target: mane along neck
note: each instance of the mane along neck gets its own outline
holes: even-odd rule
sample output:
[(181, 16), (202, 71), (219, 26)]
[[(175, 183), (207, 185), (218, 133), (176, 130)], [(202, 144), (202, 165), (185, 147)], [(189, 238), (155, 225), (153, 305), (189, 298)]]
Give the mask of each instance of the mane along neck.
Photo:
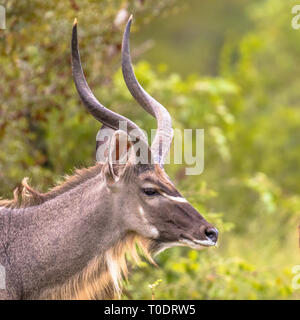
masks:
[(76, 169), (74, 175), (65, 177), (65, 181), (59, 185), (52, 188), (49, 192), (45, 193), (41, 193), (35, 190), (29, 186), (28, 182), (29, 178), (24, 178), (21, 183), (14, 191), (14, 199), (10, 200), (0, 200), (0, 207), (17, 208), (26, 208), (42, 204), (71, 190), (90, 179), (91, 179), (100, 174), (103, 168), (102, 164), (99, 163), (89, 168), (81, 169)]
[(68, 300), (94, 300), (96, 299), (103, 300), (120, 298), (122, 287), (122, 279), (127, 280), (128, 273), (127, 260), (126, 256), (129, 255), (136, 264), (141, 262), (139, 253), (143, 255), (148, 261), (155, 265), (150, 253), (151, 244), (151, 240), (146, 239), (134, 233), (130, 233), (121, 241), (104, 253), (92, 259), (86, 267), (80, 272), (73, 276), (64, 283), (45, 290), (38, 296), (32, 296), (33, 299)]

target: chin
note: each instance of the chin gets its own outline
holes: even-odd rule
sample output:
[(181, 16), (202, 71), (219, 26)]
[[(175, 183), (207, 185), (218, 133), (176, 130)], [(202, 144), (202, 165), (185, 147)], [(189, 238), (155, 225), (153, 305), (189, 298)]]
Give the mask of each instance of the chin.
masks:
[(152, 240), (151, 247), (151, 251), (154, 256), (158, 255), (159, 254), (167, 249), (175, 247), (188, 247), (192, 249), (199, 250), (205, 249), (205, 248), (213, 246), (217, 246), (217, 243), (213, 242), (210, 240), (194, 240), (192, 241), (188, 239), (179, 239), (181, 240), (167, 242), (163, 242), (158, 240)]

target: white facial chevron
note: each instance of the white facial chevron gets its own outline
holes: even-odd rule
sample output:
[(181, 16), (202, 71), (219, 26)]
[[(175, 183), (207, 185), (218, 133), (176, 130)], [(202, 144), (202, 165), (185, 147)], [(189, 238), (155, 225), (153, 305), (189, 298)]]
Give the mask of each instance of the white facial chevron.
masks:
[(187, 203), (188, 202), (185, 198), (181, 197), (176, 197), (165, 194), (167, 193), (162, 193), (162, 195), (170, 200), (177, 202), (183, 203)]

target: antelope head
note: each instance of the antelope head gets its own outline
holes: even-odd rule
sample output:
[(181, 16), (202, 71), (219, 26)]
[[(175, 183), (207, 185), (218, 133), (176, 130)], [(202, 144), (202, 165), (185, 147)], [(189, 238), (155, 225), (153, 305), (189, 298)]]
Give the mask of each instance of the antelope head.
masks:
[[(117, 221), (123, 233), (133, 232), (150, 240), (152, 252), (156, 253), (173, 246), (188, 246), (195, 249), (217, 245), (218, 232), (179, 192), (163, 169), (164, 161), (169, 150), (173, 135), (171, 119), (169, 112), (143, 89), (135, 77), (131, 62), (129, 43), (129, 39), (132, 17), (130, 17), (124, 32), (122, 47), (122, 68), (124, 79), (129, 90), (137, 102), (149, 113), (157, 119), (157, 132), (150, 148), (143, 132), (135, 123), (103, 106), (94, 96), (87, 83), (82, 70), (78, 46), (77, 33), (77, 22), (74, 23), (72, 37), (72, 67), (74, 81), (81, 100), (89, 112), (99, 121), (103, 124), (101, 131), (107, 129), (112, 131), (109, 141), (104, 143), (107, 148), (106, 158), (103, 167), (103, 171), (112, 209), (112, 220)], [(136, 149), (137, 144), (145, 151), (143, 156), (139, 155)], [(127, 131), (120, 130), (120, 122), (126, 123)], [(97, 142), (97, 149), (103, 146), (103, 142)]]

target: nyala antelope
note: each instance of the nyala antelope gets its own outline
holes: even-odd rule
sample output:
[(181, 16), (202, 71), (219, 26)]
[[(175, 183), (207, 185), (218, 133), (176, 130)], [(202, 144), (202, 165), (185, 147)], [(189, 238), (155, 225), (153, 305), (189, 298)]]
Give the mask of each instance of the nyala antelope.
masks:
[[(186, 246), (197, 249), (216, 245), (219, 232), (201, 216), (177, 190), (163, 168), (164, 161), (169, 150), (173, 135), (171, 119), (167, 110), (147, 93), (139, 84), (132, 69), (129, 45), (129, 37), (132, 18), (130, 17), (124, 32), (122, 47), (122, 71), (127, 86), (132, 95), (141, 106), (157, 120), (157, 133), (150, 148), (146, 142), (144, 133), (137, 125), (128, 119), (104, 107), (94, 96), (87, 83), (82, 70), (77, 39), (77, 21), (74, 22), (71, 45), (73, 78), (80, 97), (84, 105), (91, 114), (107, 128), (114, 130), (107, 147), (106, 159), (87, 169), (80, 170), (60, 185), (45, 193), (40, 193), (29, 186), (26, 177), (14, 193), (14, 200), (0, 200), (0, 265), (5, 268), (5, 289), (1, 288), (0, 299), (112, 299), (120, 297), (122, 280), (128, 273), (125, 254), (129, 253), (135, 261), (139, 261), (139, 253), (144, 251), (144, 256), (154, 263), (152, 257), (163, 250), (175, 246)], [(133, 131), (138, 132), (134, 138), (146, 147), (150, 161), (136, 161), (137, 155), (133, 135)], [(127, 132), (119, 129), (120, 120), (127, 124)], [(125, 140), (125, 149), (121, 147)]]

